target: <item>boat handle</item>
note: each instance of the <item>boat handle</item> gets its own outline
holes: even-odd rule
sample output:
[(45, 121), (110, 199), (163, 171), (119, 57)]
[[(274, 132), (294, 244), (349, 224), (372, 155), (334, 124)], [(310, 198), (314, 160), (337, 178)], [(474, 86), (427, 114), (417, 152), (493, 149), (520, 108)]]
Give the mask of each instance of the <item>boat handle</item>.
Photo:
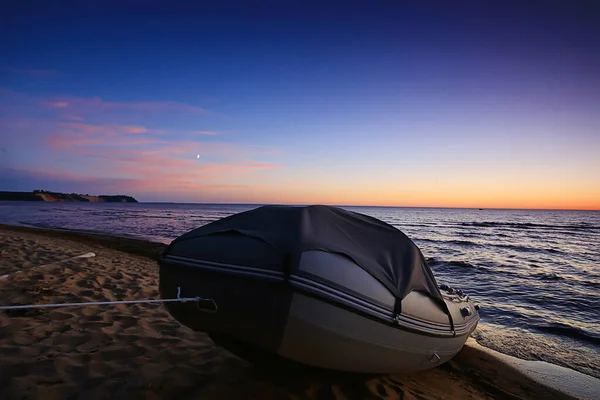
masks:
[(429, 360), (432, 364), (437, 364), (440, 360), (440, 358), (438, 354), (434, 352), (430, 357)]
[[(217, 303), (212, 299), (207, 299), (201, 298), (196, 302), (196, 306), (199, 311), (209, 313), (217, 313), (218, 309)], [(210, 308), (206, 308), (201, 306), (201, 303), (208, 303), (212, 306)]]

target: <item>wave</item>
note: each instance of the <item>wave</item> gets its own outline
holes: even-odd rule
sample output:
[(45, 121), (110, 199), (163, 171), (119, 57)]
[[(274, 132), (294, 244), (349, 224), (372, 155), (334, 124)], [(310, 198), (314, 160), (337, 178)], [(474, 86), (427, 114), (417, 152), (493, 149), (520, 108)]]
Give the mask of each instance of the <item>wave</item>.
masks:
[(26, 221), (18, 221), (18, 223), (24, 226), (34, 227), (37, 228), (41, 228), (50, 229), (55, 228), (55, 227), (49, 224), (41, 222), (37, 223), (34, 223)]
[(577, 279), (577, 283), (579, 283), (584, 286), (590, 287), (595, 289), (600, 288), (600, 282), (596, 281), (578, 280)]
[(464, 240), (449, 240), (444, 242), (458, 245), (469, 246), (481, 246), (481, 244), (475, 242)]
[(440, 240), (425, 238), (418, 238), (420, 239), (415, 239), (416, 242), (425, 242), (447, 244), (453, 244), (461, 246), (471, 246), (469, 247), (481, 246), (481, 244), (472, 241), (464, 240), (453, 239), (449, 240)]
[(530, 275), (541, 280), (548, 280), (552, 281), (565, 280), (565, 278), (555, 273), (538, 273)]
[(464, 268), (483, 270), (487, 269), (482, 266), (478, 266), (465, 261), (456, 260), (446, 261), (439, 260), (435, 258), (429, 258), (425, 260), (431, 266), (446, 266)]
[(491, 246), (509, 249), (521, 252), (545, 252), (553, 254), (559, 254), (563, 253), (562, 251), (557, 249), (551, 248), (539, 248), (519, 245), (509, 244), (490, 244)]
[[(442, 270), (447, 269), (451, 271), (458, 269), (467, 269), (479, 271), (484, 271), (489, 274), (505, 276), (506, 278), (510, 277), (511, 281), (519, 284), (526, 285), (525, 280), (534, 279), (543, 282), (563, 282), (569, 285), (575, 285), (580, 287), (596, 289), (600, 288), (600, 282), (596, 280), (590, 280), (575, 276), (564, 276), (554, 272), (538, 272), (532, 273), (532, 270), (528, 268), (524, 269), (519, 268), (515, 269), (515, 266), (500, 263), (490, 262), (483, 265), (474, 264), (467, 261), (459, 260), (445, 260), (433, 257), (430, 257), (425, 260), (429, 266), (433, 268)], [(535, 268), (540, 268), (540, 266), (535, 264), (529, 264)], [(581, 288), (585, 294), (587, 294), (586, 289)], [(534, 299), (530, 299), (531, 303), (536, 303)], [(513, 280), (518, 278), (518, 282)], [(564, 286), (559, 287), (564, 289)]]
[(522, 229), (564, 229), (573, 230), (596, 231), (600, 231), (600, 226), (597, 226), (585, 223), (578, 224), (562, 225), (537, 224), (535, 223), (523, 223), (501, 222), (495, 222), (465, 222), (459, 223), (459, 226), (480, 227), (504, 227)]
[(581, 277), (571, 276), (565, 277), (553, 272), (543, 272), (539, 273), (532, 274), (529, 276), (543, 281), (564, 281), (571, 284), (579, 285), (596, 289), (600, 287), (600, 282), (596, 281), (591, 281), (579, 278)]
[(533, 325), (532, 328), (542, 332), (571, 338), (580, 340), (593, 345), (600, 346), (600, 337), (591, 333), (587, 332), (582, 329), (564, 324), (556, 323), (548, 325)]
[(439, 244), (446, 245), (454, 245), (472, 247), (483, 247), (487, 246), (503, 248), (517, 251), (522, 252), (545, 252), (553, 254), (562, 254), (562, 251), (554, 248), (541, 248), (518, 245), (513, 244), (491, 243), (479, 243), (471, 241), (465, 240), (459, 240), (455, 239), (451, 240), (440, 240), (425, 238), (415, 239), (415, 242), (426, 242)]

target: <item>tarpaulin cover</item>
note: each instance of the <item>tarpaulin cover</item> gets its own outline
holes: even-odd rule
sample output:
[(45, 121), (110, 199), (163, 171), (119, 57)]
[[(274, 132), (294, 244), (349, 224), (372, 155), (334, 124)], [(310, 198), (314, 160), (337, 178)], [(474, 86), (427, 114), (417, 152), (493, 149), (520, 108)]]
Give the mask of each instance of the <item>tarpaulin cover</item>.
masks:
[(405, 234), (398, 229), (373, 217), (331, 206), (316, 205), (310, 206), (290, 206), (268, 205), (229, 216), (202, 226), (183, 235), (172, 242), (166, 253), (202, 260), (269, 269), (292, 273), (298, 266), (300, 256), (304, 251), (317, 250), (341, 254), (349, 258), (388, 288), (400, 301), (413, 290), (428, 294), (446, 309), (435, 279), (420, 250)]

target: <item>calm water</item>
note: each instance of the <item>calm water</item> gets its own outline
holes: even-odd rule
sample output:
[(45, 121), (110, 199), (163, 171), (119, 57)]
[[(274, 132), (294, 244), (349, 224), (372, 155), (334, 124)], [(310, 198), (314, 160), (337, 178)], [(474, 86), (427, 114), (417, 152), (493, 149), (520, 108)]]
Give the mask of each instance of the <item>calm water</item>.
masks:
[[(463, 290), (481, 304), (481, 322), (474, 335), (483, 345), (521, 358), (542, 360), (568, 367), (600, 378), (600, 212), (506, 210), (436, 209), (347, 207), (352, 210), (373, 216), (396, 226), (412, 238), (425, 254), (438, 281)], [(0, 223), (94, 231), (141, 238), (168, 243), (177, 236), (208, 222), (255, 206), (228, 205), (72, 203), (28, 203), (0, 202)]]

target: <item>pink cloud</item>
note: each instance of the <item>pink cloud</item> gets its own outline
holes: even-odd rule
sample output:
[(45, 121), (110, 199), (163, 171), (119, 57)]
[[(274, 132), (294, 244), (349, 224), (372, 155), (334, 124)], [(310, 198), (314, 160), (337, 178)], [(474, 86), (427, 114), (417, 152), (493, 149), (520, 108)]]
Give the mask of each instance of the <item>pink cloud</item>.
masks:
[(79, 122), (59, 122), (54, 124), (60, 128), (64, 128), (70, 132), (74, 132), (88, 135), (92, 135), (96, 134), (106, 136), (114, 136), (128, 134), (153, 133), (153, 132), (142, 126), (107, 125), (98, 125)]
[(100, 144), (103, 142), (101, 139), (79, 138), (54, 137), (51, 137), (46, 141), (52, 148), (57, 149), (63, 149), (68, 148), (72, 146), (77, 146), (95, 144)]
[(54, 124), (57, 126), (73, 132), (83, 133), (88, 135), (93, 134), (102, 134), (111, 135), (113, 134), (113, 130), (105, 126), (95, 125), (77, 122), (61, 122)]
[(67, 108), (69, 105), (69, 103), (64, 101), (54, 101), (52, 102), (44, 102), (43, 105), (48, 108), (59, 109)]
[[(46, 139), (46, 143), (53, 149), (68, 150), (72, 153), (77, 154), (88, 154), (92, 155), (97, 152), (106, 151), (96, 147), (95, 149), (83, 148), (80, 146), (89, 145), (113, 145), (115, 144), (114, 140), (109, 140), (105, 138), (90, 138), (72, 136), (51, 136)], [(160, 143), (160, 141), (150, 138), (134, 137), (132, 138), (123, 138), (117, 139), (117, 143), (121, 146), (136, 146)]]
[(126, 126), (122, 128), (125, 130), (123, 131), (134, 134), (145, 133), (148, 131), (145, 127), (133, 126)]
[(63, 109), (67, 108), (77, 110), (81, 113), (96, 114), (100, 111), (134, 110), (148, 112), (171, 111), (180, 111), (195, 114), (208, 114), (209, 111), (201, 107), (173, 101), (152, 101), (130, 102), (125, 102), (107, 101), (99, 97), (84, 98), (78, 97), (59, 97), (49, 100), (43, 100), (39, 103), (44, 107), (54, 109), (58, 108)]
[(75, 121), (82, 121), (85, 119), (83, 118), (78, 116), (65, 114), (63, 114), (62, 113), (61, 118), (70, 120)]
[(103, 99), (99, 97), (79, 97), (67, 96), (35, 97), (26, 94), (0, 88), (0, 96), (4, 97), (3, 107), (14, 107), (18, 108), (29, 107), (41, 107), (48, 110), (60, 111), (63, 116), (76, 116), (80, 118), (85, 117), (114, 115), (121, 116), (141, 116), (151, 113), (167, 113), (171, 114), (182, 113), (196, 115), (214, 115), (215, 113), (199, 106), (175, 101), (112, 101)]

